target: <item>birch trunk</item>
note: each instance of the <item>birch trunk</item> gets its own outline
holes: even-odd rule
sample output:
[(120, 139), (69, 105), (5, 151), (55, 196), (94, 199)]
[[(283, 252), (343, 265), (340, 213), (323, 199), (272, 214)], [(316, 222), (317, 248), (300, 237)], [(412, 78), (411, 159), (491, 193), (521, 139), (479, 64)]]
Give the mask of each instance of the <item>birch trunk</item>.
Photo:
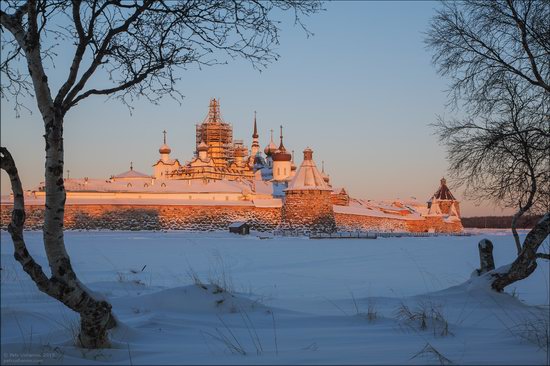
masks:
[[(58, 185), (57, 196), (62, 196), (63, 200), (58, 202), (50, 200), (46, 205), (50, 215), (48, 219), (45, 218), (44, 233), (44, 238), (49, 240), (46, 251), (52, 275), (49, 279), (40, 266), (34, 260), (26, 248), (23, 232), (25, 217), (23, 190), (15, 163), (8, 150), (2, 146), (0, 160), (2, 169), (6, 171), (10, 178), (14, 199), (14, 206), (12, 212), (12, 218), (8, 228), (14, 244), (14, 257), (22, 266), (24, 270), (36, 284), (39, 290), (58, 300), (74, 311), (79, 313), (81, 318), (81, 325), (78, 340), (79, 345), (86, 348), (102, 348), (110, 346), (106, 331), (116, 326), (116, 321), (111, 312), (111, 304), (92, 295), (78, 279), (72, 267), (64, 246), (63, 235), (63, 210), (65, 193), (62, 185)], [(52, 167), (46, 164), (46, 169)], [(52, 228), (51, 232), (46, 228)], [(55, 197), (56, 193), (50, 196)]]
[(491, 241), (487, 239), (483, 239), (478, 243), (478, 247), (480, 259), (480, 269), (477, 270), (479, 276), (487, 272), (494, 270), (495, 268), (493, 253), (493, 245)]
[(496, 273), (493, 275), (494, 279), (491, 285), (494, 290), (501, 291), (507, 286), (515, 282), (526, 278), (534, 272), (537, 266), (537, 258), (541, 257), (537, 253), (538, 249), (550, 233), (550, 212), (545, 214), (535, 226), (528, 234), (525, 239), (521, 251), (516, 259), (511, 265), (508, 271), (504, 273)]
[(14, 208), (9, 230), (14, 244), (16, 260), (20, 262), (24, 269), (31, 277), (39, 289), (61, 302), (71, 309), (80, 314), (81, 320), (78, 342), (84, 348), (98, 348), (110, 346), (106, 330), (115, 327), (116, 322), (111, 313), (111, 305), (106, 301), (98, 298), (79, 281), (73, 269), (65, 247), (63, 229), (66, 194), (62, 175), (64, 166), (63, 133), (63, 125), (64, 111), (60, 105), (55, 105), (52, 98), (47, 76), (43, 67), (37, 17), (37, 1), (30, 0), (26, 5), (28, 22), (27, 29), (22, 28), (21, 19), (1, 13), (0, 21), (13, 35), (24, 53), (29, 73), (31, 77), (37, 105), (43, 119), (45, 130), (45, 150), (46, 154), (45, 167), (45, 213), (43, 231), (43, 238), (47, 257), (51, 272), (51, 278), (47, 277), (28, 252), (23, 237), (23, 231), (25, 218), (23, 192), (15, 163), (6, 148), (1, 148), (1, 167), (9, 174), (14, 196)]
[(46, 194), (43, 236), (46, 253), (51, 270), (52, 276), (51, 280), (58, 284), (58, 299), (72, 309), (80, 314), (81, 320), (81, 327), (78, 341), (84, 348), (101, 348), (109, 346), (107, 330), (113, 327), (115, 323), (111, 313), (111, 306), (108, 302), (94, 298), (78, 279), (72, 267), (69, 256), (65, 248), (63, 227), (64, 223), (64, 212), (66, 197), (63, 176), (64, 159), (63, 140), (63, 120), (61, 114), (54, 107), (54, 115), (45, 115), (45, 134), (46, 152), (45, 175), (45, 188)]

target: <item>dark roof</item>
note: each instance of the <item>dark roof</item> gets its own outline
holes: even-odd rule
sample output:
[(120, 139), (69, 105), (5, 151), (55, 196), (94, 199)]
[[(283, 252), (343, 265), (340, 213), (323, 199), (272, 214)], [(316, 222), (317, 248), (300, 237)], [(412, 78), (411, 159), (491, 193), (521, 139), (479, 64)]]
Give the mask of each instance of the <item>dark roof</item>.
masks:
[(445, 178), (441, 178), (441, 184), (438, 190), (435, 192), (434, 197), (435, 199), (444, 200), (456, 200), (455, 198), (450, 191), (446, 184), (446, 182)]

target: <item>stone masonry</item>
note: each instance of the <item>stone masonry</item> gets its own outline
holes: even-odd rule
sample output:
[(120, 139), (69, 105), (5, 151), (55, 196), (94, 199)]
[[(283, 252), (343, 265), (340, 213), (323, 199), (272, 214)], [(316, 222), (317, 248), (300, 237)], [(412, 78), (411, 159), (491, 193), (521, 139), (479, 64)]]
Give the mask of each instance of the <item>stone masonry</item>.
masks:
[(334, 217), (333, 207), (331, 201), (331, 192), (319, 190), (287, 190), (285, 200), (282, 211), (282, 228), (295, 229), (306, 231), (332, 232), (336, 231), (336, 223)]
[[(269, 232), (279, 228), (298, 230), (303, 232), (336, 230), (343, 231), (352, 231), (356, 230), (390, 232), (425, 232), (430, 231), (446, 233), (463, 231), (461, 221), (446, 222), (440, 216), (427, 216), (417, 220), (404, 220), (397, 218), (385, 218), (332, 212), (332, 206), (327, 203), (326, 191), (303, 191), (289, 193), (284, 208), (262, 208), (247, 206), (175, 206), (165, 205), (161, 206), (99, 205), (67, 205), (65, 211), (65, 228), (75, 230), (174, 230), (203, 231), (226, 230), (231, 223), (237, 221), (247, 221), (252, 229), (262, 232)], [(43, 206), (27, 205), (25, 228), (29, 230), (38, 230), (42, 228), (44, 210)], [(0, 208), (0, 230), (6, 230), (11, 218), (12, 206), (3, 204)], [(304, 195), (307, 195), (306, 200), (304, 204)]]

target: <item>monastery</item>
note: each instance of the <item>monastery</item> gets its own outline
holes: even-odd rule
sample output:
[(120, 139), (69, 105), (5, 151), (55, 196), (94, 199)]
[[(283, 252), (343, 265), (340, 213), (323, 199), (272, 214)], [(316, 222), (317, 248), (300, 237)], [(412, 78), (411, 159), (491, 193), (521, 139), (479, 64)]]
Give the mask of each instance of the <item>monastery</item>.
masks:
[[(303, 150), (303, 158), (300, 166), (295, 165), (294, 151), (290, 152), (284, 144), (282, 125), (280, 129), (279, 141), (275, 143), (272, 129), (269, 143), (261, 150), (255, 112), (250, 150), (242, 140), (233, 139), (233, 126), (222, 119), (219, 101), (211, 98), (206, 118), (196, 126), (196, 142), (192, 159), (183, 163), (172, 157), (165, 130), (163, 143), (160, 147), (158, 160), (152, 165), (152, 174), (137, 172), (130, 163), (130, 170), (105, 179), (77, 178), (65, 178), (66, 197), (65, 226), (69, 229), (163, 230), (225, 230), (232, 222), (245, 221), (256, 231), (290, 230), (303, 233), (359, 230), (385, 232), (462, 232), (459, 203), (452, 194), (443, 178), (435, 194), (426, 202), (396, 200), (388, 202), (377, 202), (350, 197), (345, 188), (332, 186), (329, 176), (314, 163), (314, 151), (308, 147)], [(43, 183), (34, 189), (26, 192), (27, 228), (41, 228), (45, 194)], [(3, 209), (1, 215), (1, 228), (6, 230), (11, 210)], [(1, 206), (11, 206), (12, 200), (4, 198)]]

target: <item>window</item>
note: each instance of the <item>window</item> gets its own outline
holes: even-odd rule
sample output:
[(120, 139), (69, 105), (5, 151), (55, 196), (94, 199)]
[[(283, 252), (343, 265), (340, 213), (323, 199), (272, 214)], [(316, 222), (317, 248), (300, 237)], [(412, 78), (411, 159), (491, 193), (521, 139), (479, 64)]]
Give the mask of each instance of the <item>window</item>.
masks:
[(127, 185), (128, 188), (131, 188), (132, 186), (131, 182), (130, 184), (129, 182)]
[(144, 188), (146, 188), (150, 186), (148, 185), (150, 184), (146, 183), (144, 184)]
[(166, 185), (167, 184), (163, 183), (162, 182), (161, 187), (165, 188), (163, 187), (166, 187)]
[(277, 172), (278, 175), (280, 175), (280, 167), (278, 167)]

